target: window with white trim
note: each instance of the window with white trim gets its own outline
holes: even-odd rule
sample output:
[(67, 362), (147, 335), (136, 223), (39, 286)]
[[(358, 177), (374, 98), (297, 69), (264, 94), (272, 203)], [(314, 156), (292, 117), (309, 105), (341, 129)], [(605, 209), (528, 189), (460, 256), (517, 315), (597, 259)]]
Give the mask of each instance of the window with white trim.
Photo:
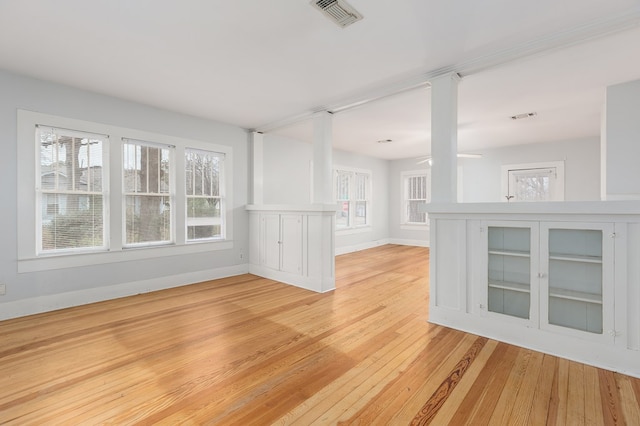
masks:
[(340, 230), (360, 228), (370, 226), (371, 202), (370, 196), (371, 190), (371, 172), (363, 170), (350, 169), (344, 168), (336, 168), (334, 171), (334, 179), (335, 197), (339, 207), (336, 217), (336, 230)]
[(186, 196), (186, 205), (187, 209), (186, 224), (187, 241), (198, 241), (210, 239), (219, 239), (224, 237), (224, 229), (223, 225), (224, 219), (224, 184), (222, 180), (224, 176), (224, 165), (225, 155), (222, 153), (192, 149), (185, 150)]
[(502, 184), (504, 196), (503, 201), (531, 202), (540, 201), (564, 201), (564, 161), (552, 162), (522, 164), (502, 166)]
[(105, 204), (108, 184), (105, 175), (105, 166), (108, 162), (107, 150), (108, 138), (102, 135), (44, 126), (36, 126), (36, 137), (39, 157), (36, 166), (37, 181), (36, 186), (37, 253), (58, 253), (94, 250), (104, 250), (108, 247), (105, 235), (107, 228)]
[(402, 188), (402, 224), (409, 225), (428, 225), (428, 220), (426, 212), (421, 211), (421, 206), (430, 201), (430, 185), (428, 179), (428, 171), (420, 171), (404, 172), (401, 174)]
[(145, 259), (166, 256), (233, 249), (233, 193), (232, 189), (233, 161), (231, 146), (186, 139), (143, 131), (22, 110), (18, 110), (17, 181), (18, 273)]
[(174, 203), (171, 174), (174, 169), (171, 158), (174, 147), (162, 146), (149, 142), (130, 139), (125, 139), (123, 145), (123, 184), (124, 188), (125, 246), (168, 244), (173, 242), (172, 223), (172, 207)]

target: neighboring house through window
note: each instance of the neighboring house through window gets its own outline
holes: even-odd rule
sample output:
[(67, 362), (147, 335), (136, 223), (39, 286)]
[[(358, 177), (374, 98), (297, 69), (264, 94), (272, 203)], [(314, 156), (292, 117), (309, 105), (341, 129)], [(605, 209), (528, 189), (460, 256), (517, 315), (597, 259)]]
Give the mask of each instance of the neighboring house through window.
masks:
[[(30, 272), (69, 267), (134, 260), (179, 254), (204, 252), (233, 248), (232, 215), (226, 214), (232, 203), (231, 191), (232, 147), (184, 139), (142, 131), (19, 110), (18, 117), (18, 272)], [(149, 246), (163, 246), (162, 251), (143, 249)]]
[(36, 184), (36, 201), (40, 206), (37, 210), (37, 253), (56, 253), (68, 251), (106, 249), (108, 244), (105, 235), (106, 215), (104, 205), (106, 190), (104, 171), (104, 166), (107, 162), (106, 150), (107, 140), (106, 136), (44, 126), (36, 126), (36, 135), (38, 147), (37, 175), (39, 180)]

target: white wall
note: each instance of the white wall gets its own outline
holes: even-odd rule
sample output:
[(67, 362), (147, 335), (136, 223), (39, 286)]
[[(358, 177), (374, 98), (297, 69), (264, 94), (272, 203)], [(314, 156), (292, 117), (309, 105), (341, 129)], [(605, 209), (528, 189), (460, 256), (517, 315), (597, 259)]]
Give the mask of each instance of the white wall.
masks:
[[(264, 204), (310, 204), (310, 165), (313, 155), (313, 147), (309, 144), (267, 133), (264, 137), (264, 161), (263, 165), (264, 199)], [(345, 253), (386, 243), (389, 237), (388, 218), (389, 189), (388, 182), (388, 161), (342, 151), (333, 150), (333, 164), (338, 166), (370, 170), (372, 174), (372, 227), (355, 231), (341, 231), (336, 234), (336, 254)]]
[(429, 231), (417, 227), (401, 226), (401, 219), (402, 187), (401, 176), (402, 172), (419, 170), (428, 168), (428, 164), (418, 164), (415, 158), (409, 159), (389, 161), (389, 223), (390, 241), (396, 243), (400, 243), (412, 245), (429, 246)]
[[(2, 151), (0, 158), (0, 182), (3, 198), (0, 216), (0, 282), (7, 285), (6, 295), (0, 297), (0, 317), (10, 317), (9, 311), (19, 314), (39, 311), (43, 307), (51, 309), (160, 288), (213, 278), (217, 275), (239, 273), (248, 268), (246, 256), (248, 244), (248, 217), (244, 208), (247, 201), (247, 157), (248, 135), (243, 129), (206, 120), (178, 114), (85, 91), (0, 71), (0, 144)], [(47, 114), (141, 130), (154, 133), (232, 146), (233, 151), (234, 191), (233, 204), (234, 244), (232, 249), (149, 259), (27, 273), (18, 273), (16, 248), (19, 237), (16, 230), (17, 216), (17, 109), (23, 109)]]
[(605, 188), (604, 192), (607, 200), (623, 199), (640, 199), (640, 169), (637, 164), (640, 156), (640, 144), (638, 138), (640, 134), (640, 80), (628, 82), (607, 87), (606, 120), (603, 142), (603, 177)]
[(309, 144), (267, 133), (264, 135), (263, 180), (264, 187), (263, 200), (265, 204), (311, 204), (311, 199), (310, 193), (311, 189), (310, 163), (313, 156), (313, 146)]
[(504, 194), (501, 193), (501, 165), (557, 161), (565, 161), (565, 201), (592, 201), (600, 199), (600, 139), (594, 138), (581, 140), (561, 141), (550, 143), (521, 145), (485, 150), (473, 151), (484, 155), (479, 159), (460, 158), (458, 164), (462, 166), (462, 202), (502, 202)]
[(363, 230), (349, 231), (340, 231), (336, 233), (336, 254), (345, 253), (388, 243), (389, 233), (389, 161), (342, 151), (334, 150), (333, 157), (333, 165), (370, 170), (372, 174), (372, 212), (371, 216), (372, 226)]

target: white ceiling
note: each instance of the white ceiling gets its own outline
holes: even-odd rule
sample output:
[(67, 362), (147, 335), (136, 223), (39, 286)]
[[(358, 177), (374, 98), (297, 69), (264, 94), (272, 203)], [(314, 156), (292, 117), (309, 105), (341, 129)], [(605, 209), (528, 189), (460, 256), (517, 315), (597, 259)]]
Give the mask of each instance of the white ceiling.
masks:
[[(307, 0), (181, 0), (90, 0), (0, 0), (0, 68), (174, 111), (225, 122), (248, 129), (271, 129), (278, 134), (309, 141), (311, 132), (309, 120), (274, 129), (278, 123), (291, 123), (293, 117), (307, 117), (314, 111), (337, 108), (400, 91), (445, 71), (459, 72), (462, 76), (459, 92), (459, 148), (463, 152), (510, 144), (572, 139), (598, 136), (605, 86), (640, 78), (640, 0), (540, 0), (533, 2), (506, 0), (400, 0), (348, 0), (365, 18), (342, 30), (311, 6)], [(429, 90), (423, 86), (334, 114), (334, 147), (389, 159), (426, 155), (429, 151)], [(511, 115), (534, 111), (538, 114), (533, 120), (512, 121)], [(376, 144), (380, 139), (393, 139), (391, 144)]]

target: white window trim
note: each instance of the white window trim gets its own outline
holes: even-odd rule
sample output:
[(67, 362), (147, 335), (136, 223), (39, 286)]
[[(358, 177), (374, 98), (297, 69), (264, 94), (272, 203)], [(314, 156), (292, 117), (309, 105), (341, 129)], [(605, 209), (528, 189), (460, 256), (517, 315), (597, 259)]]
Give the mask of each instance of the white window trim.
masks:
[[(232, 147), (175, 137), (138, 130), (23, 110), (17, 110), (17, 131), (18, 177), (17, 182), (18, 272), (22, 273), (119, 262), (229, 249), (233, 247), (233, 164)], [(226, 202), (225, 206), (226, 230), (225, 239), (186, 242), (186, 227), (182, 226), (186, 220), (186, 209), (175, 208), (175, 242), (170, 245), (125, 248), (123, 244), (123, 223), (121, 217), (123, 202), (122, 184), (123, 139), (134, 139), (176, 146), (174, 184), (176, 206), (186, 205), (186, 192), (177, 188), (185, 188), (185, 174), (184, 149), (189, 148), (225, 153), (225, 186)], [(109, 251), (66, 254), (56, 254), (36, 255), (36, 203), (35, 188), (37, 183), (35, 128), (37, 124), (105, 135), (109, 136), (109, 160), (108, 169), (109, 189), (108, 200), (105, 204), (109, 210)]]
[(427, 181), (427, 204), (430, 200), (431, 196), (431, 169), (420, 169), (422, 170), (403, 171), (401, 172), (400, 187), (401, 200), (400, 207), (400, 229), (405, 230), (429, 230), (429, 220), (427, 214), (427, 220), (425, 224), (411, 223), (406, 221), (405, 212), (405, 182), (407, 178), (422, 176), (426, 175)]
[[(222, 223), (226, 223), (227, 217), (227, 189), (226, 185), (227, 177), (227, 157), (223, 152), (215, 151), (211, 149), (206, 150), (189, 146), (187, 146), (184, 150), (199, 151), (205, 153), (215, 154), (219, 155), (222, 159), (219, 187), (219, 193), (218, 198), (220, 199), (221, 213), (220, 219)], [(185, 239), (187, 244), (195, 244), (199, 243), (225, 240), (227, 232), (226, 226), (221, 228), (221, 237), (204, 238), (189, 240), (188, 237), (188, 217), (187, 206), (189, 195), (186, 194), (186, 186), (185, 188), (185, 197), (184, 210), (185, 218), (184, 223)], [(186, 167), (183, 166), (185, 175), (186, 180)]]
[(551, 161), (549, 162), (527, 163), (505, 165), (501, 166), (501, 196), (500, 198), (502, 202), (506, 202), (510, 201), (505, 197), (508, 193), (509, 177), (509, 171), (528, 169), (537, 169), (556, 168), (558, 187), (555, 195), (556, 199), (555, 201), (564, 201), (565, 197), (565, 161)]
[[(122, 230), (122, 247), (126, 249), (147, 247), (172, 245), (176, 243), (176, 212), (177, 208), (176, 199), (176, 175), (180, 172), (175, 170), (176, 160), (176, 148), (174, 145), (162, 144), (151, 141), (128, 138), (122, 138), (122, 151), (124, 156), (124, 144), (130, 144), (163, 149), (167, 149), (169, 154), (169, 162), (170, 166), (169, 173), (169, 183), (170, 189), (168, 193), (162, 193), (152, 194), (155, 196), (169, 196), (171, 208), (170, 211), (170, 236), (168, 241), (156, 241), (133, 243), (126, 243), (126, 236), (127, 232), (126, 227), (126, 196), (133, 195), (137, 194), (126, 192), (123, 183), (121, 192), (123, 207), (121, 210)], [(119, 172), (124, 176), (124, 169), (121, 165)]]
[(371, 170), (358, 168), (348, 167), (338, 165), (334, 165), (333, 170), (333, 177), (332, 181), (333, 183), (334, 199), (338, 203), (335, 192), (336, 190), (336, 175), (338, 170), (354, 173), (367, 174), (369, 178), (368, 181), (368, 205), (367, 224), (358, 226), (352, 225), (346, 228), (337, 229), (335, 230), (336, 234), (344, 235), (360, 233), (366, 232), (370, 232), (373, 226), (373, 199), (372, 195), (373, 181), (373, 174)]
[[(41, 187), (41, 163), (36, 161), (35, 168), (35, 179), (34, 188), (36, 189), (35, 200), (36, 211), (35, 215), (36, 251), (37, 256), (68, 255), (81, 254), (95, 252), (103, 252), (109, 250), (109, 234), (110, 214), (107, 201), (110, 193), (109, 184), (109, 167), (103, 167), (102, 195), (103, 197), (103, 247), (70, 248), (69, 249), (43, 250), (42, 245), (42, 219), (39, 215), (42, 210), (42, 201), (41, 196), (44, 192)], [(103, 145), (102, 150), (102, 155), (104, 160), (108, 161), (110, 156), (109, 149), (109, 139), (108, 135), (101, 134), (94, 132), (78, 132), (77, 130), (63, 129), (58, 126), (58, 129), (63, 130), (65, 136), (73, 136), (81, 138), (98, 136), (102, 138)], [(34, 126), (34, 132), (37, 136), (37, 127), (44, 129), (48, 128), (54, 130), (53, 126)], [(40, 145), (36, 139), (35, 154), (40, 149)]]

